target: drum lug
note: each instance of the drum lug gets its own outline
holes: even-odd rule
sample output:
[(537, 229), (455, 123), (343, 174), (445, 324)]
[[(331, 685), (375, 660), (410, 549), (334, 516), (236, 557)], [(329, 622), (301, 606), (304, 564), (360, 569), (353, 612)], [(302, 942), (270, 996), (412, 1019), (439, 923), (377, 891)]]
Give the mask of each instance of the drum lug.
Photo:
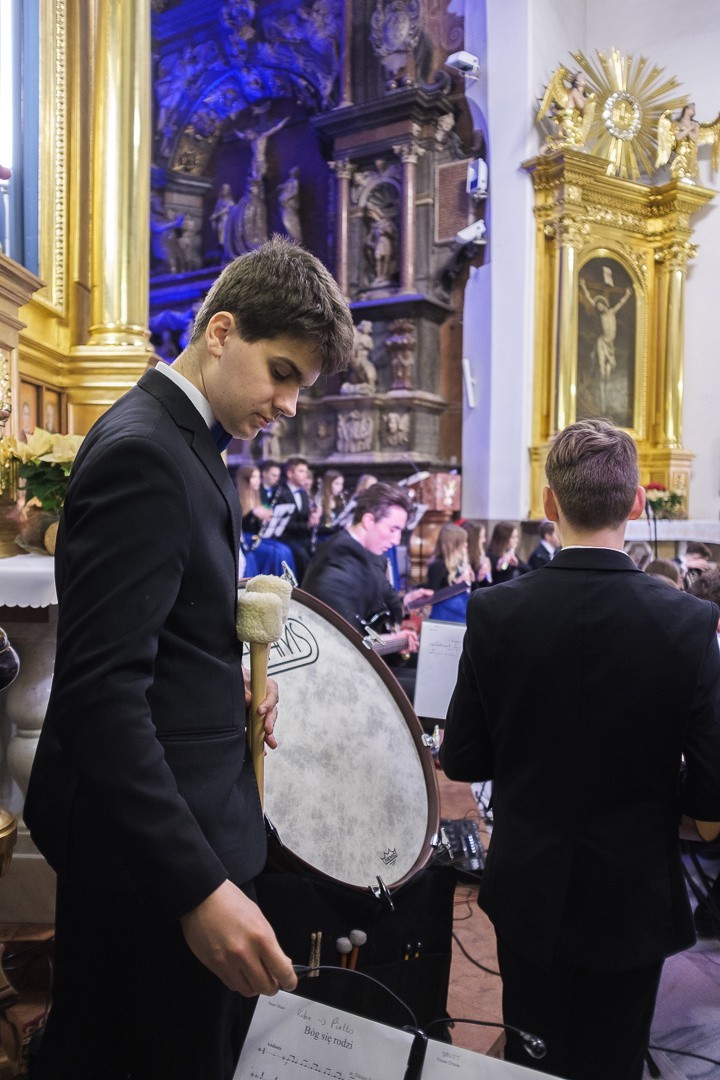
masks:
[(422, 736), (422, 742), (424, 746), (430, 749), (435, 749), (436, 745), (433, 736), (425, 732)]
[(395, 907), (391, 893), (380, 876), (377, 876), (377, 886), (370, 886), (370, 889), (376, 899), (384, 901), (388, 906), (389, 910), (394, 913)]

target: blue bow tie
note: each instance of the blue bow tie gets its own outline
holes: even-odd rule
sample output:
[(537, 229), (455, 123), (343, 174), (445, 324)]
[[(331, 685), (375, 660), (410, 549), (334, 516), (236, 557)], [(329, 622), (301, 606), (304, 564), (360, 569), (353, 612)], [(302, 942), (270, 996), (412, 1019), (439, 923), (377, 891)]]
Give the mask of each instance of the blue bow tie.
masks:
[(232, 439), (232, 435), (228, 433), (218, 421), (215, 421), (210, 429), (210, 434), (218, 449), (221, 453), (226, 450), (229, 444)]

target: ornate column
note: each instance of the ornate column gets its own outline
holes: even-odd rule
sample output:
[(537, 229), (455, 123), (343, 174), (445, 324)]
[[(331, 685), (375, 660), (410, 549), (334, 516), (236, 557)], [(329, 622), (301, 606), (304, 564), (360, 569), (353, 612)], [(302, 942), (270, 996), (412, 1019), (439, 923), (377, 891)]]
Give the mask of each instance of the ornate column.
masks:
[(575, 420), (576, 386), (576, 346), (578, 322), (577, 307), (578, 256), (586, 242), (588, 227), (574, 215), (563, 214), (554, 228), (558, 247), (558, 273), (557, 288), (556, 365), (555, 430), (559, 431)]
[(328, 163), (338, 179), (337, 219), (337, 259), (336, 276), (338, 284), (344, 296), (349, 297), (349, 221), (350, 199), (350, 180), (357, 167), (346, 158)]
[(658, 285), (658, 320), (657, 335), (660, 370), (656, 388), (656, 414), (660, 426), (656, 434), (656, 445), (672, 450), (682, 448), (682, 418), (684, 351), (684, 295), (687, 264), (697, 253), (697, 246), (687, 241), (673, 240), (670, 244), (657, 250), (655, 254), (655, 262), (659, 264)]
[(89, 347), (130, 346), (145, 348), (148, 340), (149, 220), (151, 151), (150, 0), (126, 0), (98, 5), (97, 63), (94, 141), (92, 169), (93, 229), (92, 256), (92, 308)]
[(401, 158), (403, 166), (403, 225), (401, 239), (401, 292), (414, 293), (416, 289), (415, 276), (415, 244), (416, 222), (415, 204), (416, 188), (416, 166), (419, 158), (425, 151), (414, 142), (393, 146), (393, 151)]
[(352, 105), (352, 45), (353, 23), (353, 9), (352, 0), (344, 0), (343, 9), (343, 24), (342, 57), (340, 97), (339, 107), (346, 107)]

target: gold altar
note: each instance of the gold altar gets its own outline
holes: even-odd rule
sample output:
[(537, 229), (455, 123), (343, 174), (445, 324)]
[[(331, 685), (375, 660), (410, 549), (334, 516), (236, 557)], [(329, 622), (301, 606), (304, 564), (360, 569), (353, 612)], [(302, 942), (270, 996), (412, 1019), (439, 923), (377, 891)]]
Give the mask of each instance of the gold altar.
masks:
[(677, 179), (656, 187), (607, 174), (607, 160), (566, 147), (522, 163), (534, 185), (536, 231), (535, 364), (531, 458), (531, 518), (541, 517), (545, 461), (553, 436), (567, 424), (588, 416), (605, 416), (628, 430), (638, 443), (641, 483), (657, 482), (684, 495), (683, 515), (687, 515), (690, 468), (693, 456), (682, 444), (684, 289), (687, 266), (698, 250), (692, 242), (691, 217), (714, 197), (715, 192)]

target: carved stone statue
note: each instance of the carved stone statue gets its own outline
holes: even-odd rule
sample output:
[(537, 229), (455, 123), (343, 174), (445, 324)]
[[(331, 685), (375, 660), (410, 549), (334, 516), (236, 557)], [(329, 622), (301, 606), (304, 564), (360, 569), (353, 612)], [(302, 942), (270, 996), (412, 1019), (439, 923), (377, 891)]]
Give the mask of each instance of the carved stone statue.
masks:
[(373, 347), (372, 324), (369, 320), (364, 320), (354, 327), (354, 348), (348, 371), (347, 378), (340, 388), (340, 392), (344, 394), (371, 394), (375, 392), (377, 384), (377, 369), (369, 357)]
[(250, 178), (248, 185), (248, 189), (237, 204), (229, 210), (224, 238), (224, 255), (229, 260), (257, 248), (268, 239), (268, 226), (263, 184), (260, 179)]
[(657, 131), (658, 145), (656, 168), (664, 166), (675, 153), (670, 168), (670, 174), (674, 179), (692, 183), (696, 181), (698, 176), (698, 145), (711, 144), (713, 148), (711, 162), (713, 173), (720, 167), (720, 113), (712, 123), (700, 123), (695, 120), (695, 104), (691, 103), (683, 107), (677, 120), (672, 119), (669, 111), (664, 112), (660, 118)]
[(202, 267), (203, 260), (200, 246), (201, 242), (201, 229), (202, 223), (199, 218), (189, 215), (185, 217), (178, 241), (181, 253), (182, 269), (186, 271), (196, 270)]
[(220, 20), (225, 28), (229, 48), (232, 55), (238, 59), (244, 57), (248, 50), (249, 44), (255, 34), (253, 23), (256, 7), (254, 0), (229, 0), (223, 6), (220, 13)]
[(288, 236), (301, 244), (302, 236), (299, 211), (300, 205), (299, 166), (293, 166), (286, 181), (278, 189), (278, 200), (280, 207), (283, 226)]
[(338, 452), (342, 454), (352, 454), (366, 452), (372, 450), (373, 418), (369, 411), (354, 409), (347, 413), (339, 412), (337, 423), (337, 438), (336, 447)]
[(288, 117), (284, 117), (278, 124), (264, 130), (256, 130), (234, 131), (235, 135), (240, 139), (250, 144), (252, 156), (251, 179), (262, 181), (267, 170), (267, 144), (270, 137), (278, 132), (286, 125)]
[(409, 412), (401, 412), (393, 411), (385, 414), (383, 425), (383, 441), (385, 445), (396, 448), (409, 446), (411, 417)]
[(180, 215), (169, 218), (162, 197), (156, 192), (151, 195), (151, 211), (150, 218), (151, 240), (151, 251), (155, 270), (166, 271), (177, 273), (181, 271), (183, 263), (182, 252), (179, 242), (180, 230), (183, 226), (184, 216)]
[(366, 251), (372, 271), (371, 285), (386, 285), (390, 283), (397, 270), (397, 256), (398, 234), (397, 226), (391, 217), (387, 216), (375, 208), (368, 208), (368, 214), (372, 222), (369, 229), (366, 241)]
[(395, 390), (399, 389), (408, 390), (412, 389), (415, 360), (416, 337), (414, 324), (411, 320), (401, 319), (390, 323), (388, 327), (389, 335), (386, 341), (386, 346), (391, 356), (393, 379), (391, 389)]
[(540, 122), (548, 116), (558, 134), (547, 137), (541, 152), (546, 154), (565, 147), (581, 147), (585, 145), (595, 112), (595, 99), (593, 94), (588, 92), (585, 77), (581, 72), (573, 73), (561, 65), (554, 73), (546, 89), (536, 120)]
[(210, 220), (215, 230), (218, 240), (219, 245), (222, 249), (224, 243), (227, 220), (229, 212), (236, 204), (232, 197), (232, 193), (230, 185), (226, 183), (221, 186), (213, 211), (210, 215)]

